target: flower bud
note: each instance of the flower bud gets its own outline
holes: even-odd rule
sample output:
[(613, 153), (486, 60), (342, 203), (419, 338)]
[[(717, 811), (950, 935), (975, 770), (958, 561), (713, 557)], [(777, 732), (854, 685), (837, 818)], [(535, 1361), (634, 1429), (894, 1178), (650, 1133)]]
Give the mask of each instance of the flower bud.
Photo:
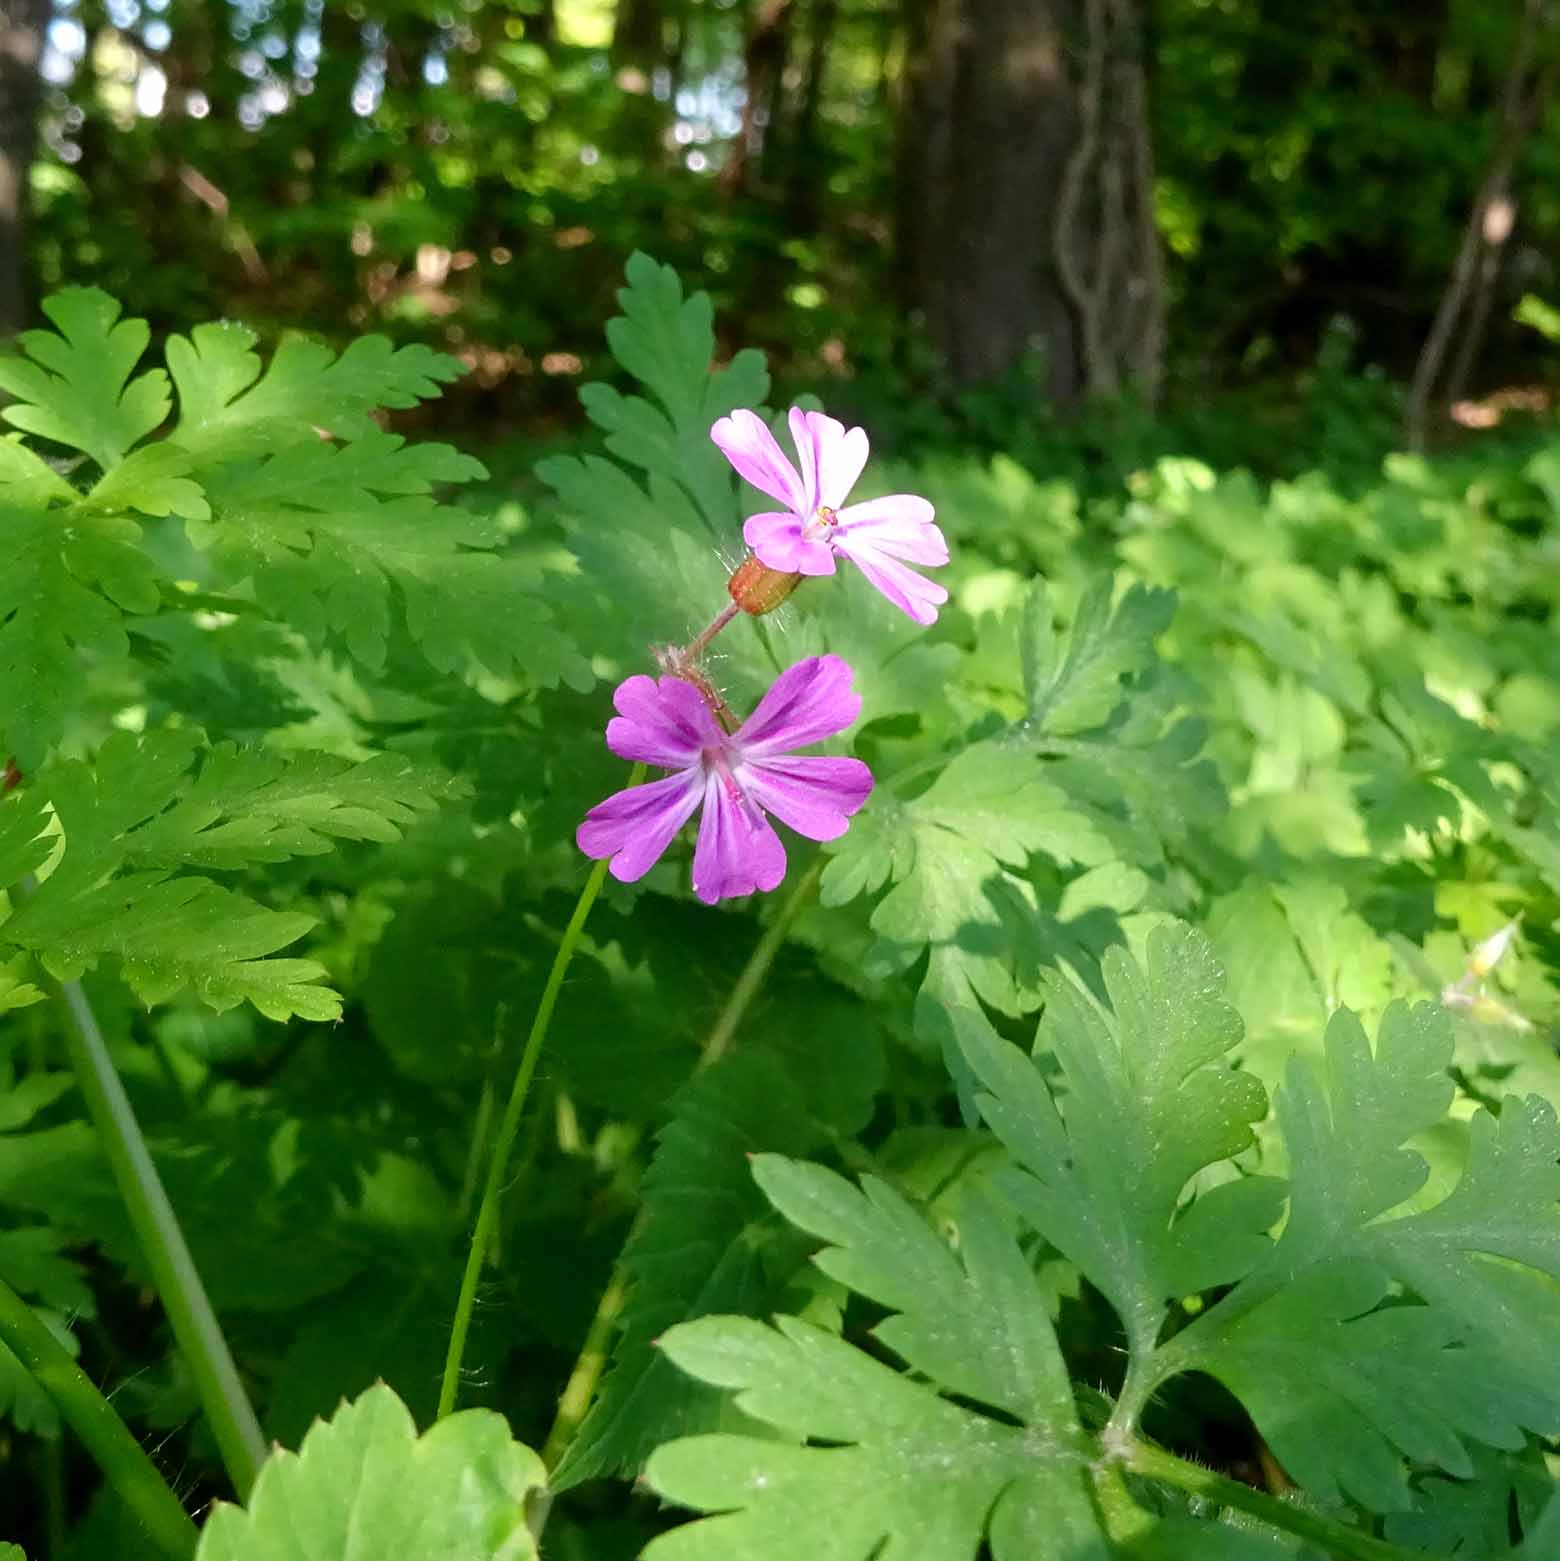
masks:
[(731, 598), (743, 611), (754, 616), (767, 614), (780, 605), (791, 593), (803, 577), (800, 573), (775, 570), (762, 563), (757, 556), (750, 554), (732, 574), (728, 582), (728, 591)]

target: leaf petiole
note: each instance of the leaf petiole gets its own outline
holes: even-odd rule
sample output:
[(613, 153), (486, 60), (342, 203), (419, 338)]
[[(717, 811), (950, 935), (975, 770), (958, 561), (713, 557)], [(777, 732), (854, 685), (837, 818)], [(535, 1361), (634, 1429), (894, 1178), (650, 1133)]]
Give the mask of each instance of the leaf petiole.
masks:
[(1397, 1546), (1294, 1503), (1281, 1499), (1173, 1455), (1144, 1441), (1132, 1440), (1122, 1448), (1121, 1460), (1129, 1471), (1174, 1487), (1211, 1502), (1241, 1511), (1320, 1547), (1340, 1561), (1414, 1561), (1423, 1553)]
[(116, 1411), (21, 1297), (0, 1279), (0, 1341), (6, 1345), (50, 1397), (126, 1505), (133, 1511), (161, 1551), (176, 1561), (186, 1561), (194, 1553), (198, 1537), (195, 1525), (173, 1492)]

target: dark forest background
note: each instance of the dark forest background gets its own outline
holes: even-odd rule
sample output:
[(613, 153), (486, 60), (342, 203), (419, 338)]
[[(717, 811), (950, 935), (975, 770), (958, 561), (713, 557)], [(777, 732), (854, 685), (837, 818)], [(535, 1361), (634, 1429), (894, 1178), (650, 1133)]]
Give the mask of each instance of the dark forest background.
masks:
[[(505, 437), (574, 421), (576, 384), (603, 369), (601, 328), (628, 253), (643, 247), (713, 294), (730, 340), (768, 349), (787, 389), (809, 386), (891, 438), (1023, 446), (1082, 406), (1098, 443), (1176, 442), (1212, 459), (1283, 469), (1313, 437), (1409, 442), (1543, 408), (1560, 213), (1560, 130), (1549, 104), (1557, 25), (1540, 0), (666, 0), (110, 0), (9, 0), (0, 123), (0, 218), (7, 230), (0, 316), (25, 324), (40, 292), (66, 282), (100, 284), (165, 328), (231, 315), (271, 333), (296, 326), (339, 338), (373, 329), (455, 350), (475, 371), (444, 412)], [(1155, 405), (1174, 429), (1150, 436), (1139, 413)]]

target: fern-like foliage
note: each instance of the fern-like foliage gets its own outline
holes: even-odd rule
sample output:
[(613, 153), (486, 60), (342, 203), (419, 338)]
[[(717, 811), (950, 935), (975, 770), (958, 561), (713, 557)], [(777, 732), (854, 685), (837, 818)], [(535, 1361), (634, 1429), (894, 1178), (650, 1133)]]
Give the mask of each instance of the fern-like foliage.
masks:
[[(302, 912), (275, 910), (215, 880), (208, 873), (328, 851), (335, 840), (394, 840), (403, 825), (456, 791), (450, 782), (404, 758), (381, 757), (357, 764), (325, 755), (282, 756), (221, 746), (205, 751), (200, 734), (186, 730), (145, 735), (115, 734), (91, 761), (60, 761), (0, 806), (0, 881), (15, 884), (36, 873), (37, 889), (17, 897), (0, 928), (0, 959), (33, 954), (56, 979), (70, 979), (110, 958), (144, 1002), (158, 1003), (187, 988), (218, 1010), (247, 1000), (270, 1017), (334, 1018), (341, 1000), (321, 983), (325, 970), (313, 960), (269, 958), (307, 932), (313, 919)], [(22, 1007), (44, 995), (17, 964), (7, 966), (0, 1003)]]
[(43, 305), (56, 330), (24, 333), (21, 356), (0, 361), (0, 386), (17, 398), (2, 415), (41, 445), (0, 441), (0, 741), (27, 771), (70, 729), (83, 680), (123, 682), (131, 666), (130, 632), (138, 620), (197, 610), (186, 587), (192, 578), (211, 597), (255, 606), (315, 646), (340, 648), (372, 670), (382, 665), (388, 638), (403, 625), (437, 670), (454, 674), (478, 665), (500, 676), (589, 687), (591, 673), (570, 639), (553, 626), (540, 571), (500, 548), (501, 535), (488, 518), (440, 504), (436, 491), (485, 475), (481, 464), (440, 444), (413, 446), (376, 425), (376, 409), (414, 406), (461, 372), (454, 361), (420, 347), (393, 349), (382, 338), (366, 337), (339, 354), (294, 337), (263, 367), (251, 332), (237, 326), (207, 326), (167, 343), (167, 368), (141, 368), (151, 336), (143, 321), (121, 319), (120, 305), (96, 290), (70, 288)]

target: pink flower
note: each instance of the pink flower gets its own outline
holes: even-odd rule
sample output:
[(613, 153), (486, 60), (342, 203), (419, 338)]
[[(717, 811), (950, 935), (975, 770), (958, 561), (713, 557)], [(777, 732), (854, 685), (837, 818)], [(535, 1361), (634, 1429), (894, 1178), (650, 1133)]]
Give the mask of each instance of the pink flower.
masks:
[(631, 676), (616, 689), (614, 703), (619, 715), (608, 724), (606, 740), (615, 755), (672, 770), (668, 777), (618, 792), (590, 810), (577, 832), (578, 847), (591, 858), (611, 857), (610, 872), (622, 882), (637, 881), (656, 863), (684, 823), (703, 805), (693, 864), (694, 892), (706, 903), (776, 887), (785, 875), (785, 850), (765, 814), (772, 814), (801, 835), (820, 841), (838, 838), (873, 788), (866, 764), (847, 757), (791, 756), (790, 751), (840, 732), (858, 716), (862, 699), (851, 689), (852, 669), (837, 656), (804, 659), (781, 675), (735, 734), (721, 731), (697, 686), (677, 677)]
[(785, 512), (756, 513), (745, 522), (744, 538), (761, 562), (774, 570), (807, 575), (834, 574), (836, 552), (850, 558), (881, 593), (919, 624), (932, 624), (948, 591), (907, 567), (901, 559), (924, 565), (945, 565), (949, 558), (947, 543), (933, 519), (934, 507), (924, 498), (901, 493), (842, 508), (868, 457), (868, 440), (863, 428), (849, 428), (824, 414), (791, 408), (788, 420), (800, 459), (801, 471), (793, 467), (762, 420), (752, 410), (738, 410), (714, 423), (710, 436), (743, 479), (786, 506)]

